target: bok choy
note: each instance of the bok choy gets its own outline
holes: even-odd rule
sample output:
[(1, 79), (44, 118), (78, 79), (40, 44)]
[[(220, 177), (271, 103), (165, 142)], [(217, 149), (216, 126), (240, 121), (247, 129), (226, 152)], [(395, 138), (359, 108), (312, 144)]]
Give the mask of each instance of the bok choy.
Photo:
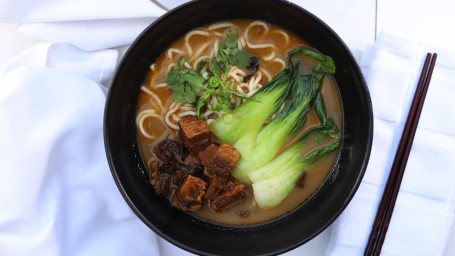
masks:
[[(246, 184), (252, 184), (257, 203), (262, 208), (270, 208), (279, 204), (289, 193), (293, 188), (296, 180), (304, 170), (308, 168), (317, 160), (324, 157), (338, 147), (341, 141), (337, 133), (337, 129), (332, 120), (327, 119), (319, 90), (324, 74), (333, 74), (335, 70), (334, 62), (330, 57), (319, 53), (307, 48), (297, 48), (288, 53), (288, 67), (256, 92), (251, 98), (235, 109), (214, 121), (210, 126), (213, 133), (221, 140), (234, 146), (241, 153), (241, 158), (232, 174), (237, 179)], [(319, 130), (318, 140), (322, 141), (328, 134), (333, 141), (307, 156), (302, 155), (306, 135), (315, 130)], [(285, 149), (285, 143), (301, 132), (307, 113), (312, 105), (320, 122), (320, 126), (310, 129), (303, 134), (299, 140)], [(302, 54), (317, 60), (311, 74), (300, 75), (299, 70), (300, 60), (293, 62), (291, 57), (297, 54)], [(270, 119), (282, 106), (282, 110), (274, 118)]]
[(284, 102), (288, 94), (292, 78), (294, 77), (296, 72), (295, 69), (285, 69), (269, 82), (262, 87), (250, 98), (241, 105), (216, 120), (210, 125), (213, 133), (224, 142), (233, 145), (240, 140), (245, 140), (248, 136), (252, 136), (256, 137), (259, 132), (268, 118), (276, 112)]
[(305, 136), (288, 148), (270, 162), (260, 168), (249, 173), (249, 177), (253, 184), (252, 184), (255, 200), (259, 207), (265, 209), (273, 208), (282, 202), (292, 190), (297, 180), (303, 171), (310, 169), (313, 164), (318, 160), (325, 157), (334, 150), (339, 147), (341, 138), (337, 134), (337, 128), (330, 118), (326, 125), (320, 127), (321, 130), (319, 134), (328, 134), (332, 140), (329, 144), (317, 150), (306, 156), (302, 156), (302, 149), (305, 145), (304, 140)]
[(276, 154), (288, 140), (292, 138), (303, 126), (306, 115), (310, 108), (310, 104), (318, 93), (322, 77), (321, 75), (309, 75), (296, 76), (290, 85), (291, 91), (289, 98), (286, 102), (282, 111), (254, 136), (244, 137), (244, 139), (236, 142), (233, 144), (242, 155), (242, 157), (238, 163), (232, 174), (236, 178), (247, 184), (251, 183), (248, 176), (249, 171), (257, 169), (274, 158)]

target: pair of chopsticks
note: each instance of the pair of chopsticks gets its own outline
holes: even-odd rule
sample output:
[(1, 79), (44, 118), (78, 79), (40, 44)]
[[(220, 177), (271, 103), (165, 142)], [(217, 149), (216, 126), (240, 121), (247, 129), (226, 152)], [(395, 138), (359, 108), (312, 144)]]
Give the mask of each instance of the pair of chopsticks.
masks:
[(436, 53), (432, 54), (428, 53), (426, 57), (409, 113), (407, 119), (393, 163), (387, 182), (377, 213), (364, 255), (379, 255), (386, 235), (402, 180), (407, 162), (415, 135), (423, 105), (437, 57)]

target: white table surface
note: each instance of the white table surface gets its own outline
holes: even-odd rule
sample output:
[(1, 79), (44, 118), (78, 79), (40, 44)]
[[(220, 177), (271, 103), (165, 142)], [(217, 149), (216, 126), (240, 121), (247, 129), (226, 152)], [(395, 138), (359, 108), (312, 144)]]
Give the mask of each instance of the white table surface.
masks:
[[(357, 60), (361, 58), (365, 47), (374, 42), (377, 35), (383, 30), (411, 36), (415, 36), (440, 42), (445, 42), (450, 45), (455, 45), (455, 34), (451, 25), (455, 25), (455, 16), (453, 12), (455, 8), (455, 1), (447, 0), (434, 0), (430, 1), (418, 0), (321, 0), (317, 1), (303, 0), (294, 0), (293, 2), (303, 7), (320, 18), (336, 31), (352, 51)], [(0, 65), (13, 56), (26, 49), (43, 41), (22, 35), (16, 32), (18, 24), (0, 23)], [(330, 238), (331, 226), (314, 239), (298, 248), (283, 255), (289, 256), (296, 255), (324, 255)], [(455, 255), (455, 223), (445, 249), (445, 256)], [(127, 48), (123, 46), (122, 52)]]

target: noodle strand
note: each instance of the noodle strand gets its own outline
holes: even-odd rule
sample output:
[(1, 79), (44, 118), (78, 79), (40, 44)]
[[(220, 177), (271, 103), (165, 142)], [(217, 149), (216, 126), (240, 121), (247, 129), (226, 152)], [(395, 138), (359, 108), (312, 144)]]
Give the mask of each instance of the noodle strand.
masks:
[(210, 33), (206, 32), (207, 31), (198, 30), (194, 30), (190, 32), (185, 36), (185, 45), (188, 51), (190, 56), (193, 55), (193, 50), (189, 43), (189, 39), (194, 35), (210, 36)]
[[(143, 91), (150, 95), (157, 103), (158, 101), (158, 105), (160, 108), (164, 108), (163, 107), (162, 103), (159, 97), (154, 93), (146, 87), (144, 86), (142, 86), (141, 89)], [(151, 101), (154, 106), (155, 104), (155, 102), (153, 101)]]
[(159, 119), (161, 118), (160, 115), (156, 114), (154, 110), (152, 109), (144, 109), (146, 110), (142, 110), (137, 116), (136, 121), (136, 126), (139, 127), (139, 130), (143, 136), (149, 139), (153, 139), (156, 137), (155, 136), (147, 132), (144, 127), (144, 123), (145, 119), (150, 118), (150, 117)]

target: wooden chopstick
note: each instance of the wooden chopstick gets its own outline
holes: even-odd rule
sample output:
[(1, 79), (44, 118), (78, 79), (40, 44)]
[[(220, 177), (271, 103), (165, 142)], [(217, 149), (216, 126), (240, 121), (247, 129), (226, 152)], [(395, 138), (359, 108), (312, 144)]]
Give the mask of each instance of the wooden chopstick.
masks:
[(386, 235), (401, 184), (407, 162), (414, 138), (430, 81), (433, 71), (437, 56), (437, 53), (432, 54), (428, 53), (426, 57), (413, 100), (402, 135), (384, 191), (367, 245), (364, 252), (364, 255), (379, 255)]

